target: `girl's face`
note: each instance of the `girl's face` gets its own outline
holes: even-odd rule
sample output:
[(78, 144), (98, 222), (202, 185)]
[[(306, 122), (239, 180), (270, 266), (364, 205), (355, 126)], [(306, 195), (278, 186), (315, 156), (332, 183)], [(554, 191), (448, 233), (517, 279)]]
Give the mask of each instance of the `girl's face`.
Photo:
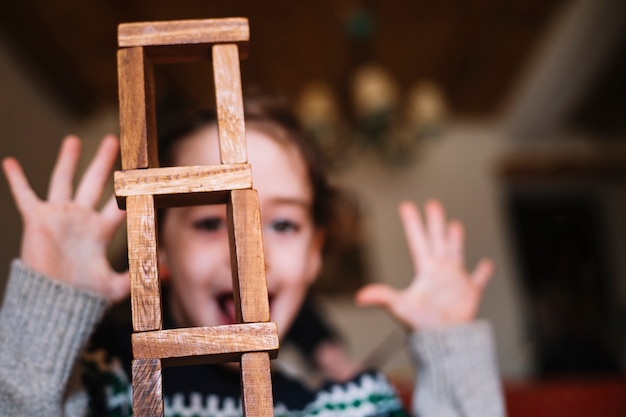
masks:
[[(277, 323), (280, 337), (285, 334), (299, 309), (307, 289), (319, 271), (321, 264), (322, 233), (315, 228), (312, 217), (313, 194), (304, 161), (295, 146), (289, 142), (279, 142), (261, 131), (247, 129), (248, 159), (252, 166), (253, 185), (259, 196), (271, 319)], [(171, 271), (171, 296), (168, 301), (176, 323), (183, 327), (210, 326), (235, 323), (228, 236), (225, 205), (210, 205), (167, 209), (160, 236), (160, 259)], [(175, 145), (175, 165), (214, 165), (220, 163), (216, 128), (209, 125)]]

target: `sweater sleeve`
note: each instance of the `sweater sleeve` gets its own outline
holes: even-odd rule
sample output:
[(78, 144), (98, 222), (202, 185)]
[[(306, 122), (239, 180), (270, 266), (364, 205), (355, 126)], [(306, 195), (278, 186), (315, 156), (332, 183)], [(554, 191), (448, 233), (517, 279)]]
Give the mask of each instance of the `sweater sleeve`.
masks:
[(505, 416), (504, 400), (495, 358), (495, 351), (491, 328), (487, 321), (478, 321), (472, 323), (434, 331), (427, 331), (412, 334), (409, 340), (410, 349), (417, 366), (417, 380), (412, 402), (414, 416), (419, 417), (500, 417)]
[(0, 311), (0, 406), (0, 416), (77, 416), (86, 414), (87, 399), (76, 377), (79, 356), (96, 323), (100, 320), (107, 304), (104, 299), (58, 282), (29, 269), (18, 259), (12, 263), (3, 305)]

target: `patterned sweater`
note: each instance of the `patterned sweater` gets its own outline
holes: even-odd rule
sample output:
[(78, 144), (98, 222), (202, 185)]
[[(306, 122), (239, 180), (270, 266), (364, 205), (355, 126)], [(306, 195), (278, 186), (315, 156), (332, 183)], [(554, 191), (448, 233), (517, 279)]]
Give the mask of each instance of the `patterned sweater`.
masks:
[[(59, 283), (35, 272), (16, 259), (12, 266), (0, 320), (0, 416), (131, 416), (131, 393), (129, 381), (130, 351), (129, 328), (127, 324), (121, 324), (111, 312), (102, 320), (108, 306), (103, 299)], [(455, 416), (497, 417), (505, 414), (494, 356), (490, 327), (485, 321), (434, 332), (421, 332), (409, 336), (409, 344), (417, 365), (418, 381), (412, 403), (414, 416), (450, 417)], [(406, 414), (393, 388), (381, 372), (367, 371), (344, 383), (332, 383), (313, 389), (279, 372), (272, 372), (275, 413), (277, 417), (339, 416), (343, 417), (376, 416), (402, 416)], [(239, 375), (230, 369), (217, 365), (163, 368), (163, 387), (166, 416), (195, 417), (241, 417)]]

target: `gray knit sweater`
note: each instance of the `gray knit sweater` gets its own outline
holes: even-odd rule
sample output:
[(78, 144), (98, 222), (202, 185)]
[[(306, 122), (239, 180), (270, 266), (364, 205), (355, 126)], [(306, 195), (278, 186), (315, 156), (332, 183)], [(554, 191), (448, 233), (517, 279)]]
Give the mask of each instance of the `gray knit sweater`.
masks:
[[(92, 332), (104, 313), (107, 303), (101, 298), (57, 282), (29, 269), (17, 259), (12, 265), (4, 301), (0, 313), (0, 416), (83, 416), (88, 414), (88, 397), (80, 382), (81, 371), (79, 358)], [(414, 416), (443, 417), (499, 417), (505, 414), (500, 384), (496, 367), (490, 326), (484, 321), (437, 331), (414, 333), (409, 337), (409, 344), (417, 366), (417, 382), (412, 403)]]

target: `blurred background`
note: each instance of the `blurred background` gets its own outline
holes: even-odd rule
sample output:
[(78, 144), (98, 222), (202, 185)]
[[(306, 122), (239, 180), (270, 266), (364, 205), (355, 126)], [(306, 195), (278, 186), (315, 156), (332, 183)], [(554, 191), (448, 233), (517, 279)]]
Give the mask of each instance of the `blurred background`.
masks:
[[(471, 268), (483, 256), (492, 256), (498, 269), (487, 289), (480, 315), (494, 323), (500, 370), (509, 387), (521, 387), (529, 381), (582, 380), (590, 393), (595, 381), (610, 381), (611, 392), (621, 396), (620, 411), (625, 412), (626, 390), (621, 382), (626, 356), (626, 3), (622, 0), (417, 0), (233, 1), (61, 0), (54, 2), (25, 0), (0, 3), (0, 156), (14, 155), (22, 162), (34, 187), (43, 196), (60, 139), (67, 133), (80, 134), (90, 155), (105, 132), (118, 132), (116, 50), (116, 26), (123, 22), (243, 16), (249, 18), (251, 34), (249, 55), (241, 66), (245, 90), (259, 84), (287, 96), (330, 159), (334, 181), (353, 190), (361, 205), (361, 230), (355, 236), (347, 266), (335, 261), (316, 292), (322, 310), (345, 339), (354, 358), (371, 361), (399, 380), (410, 381), (410, 361), (403, 349), (386, 342), (399, 335), (395, 323), (377, 309), (356, 310), (350, 295), (363, 282), (374, 280), (405, 287), (413, 274), (395, 207), (403, 198), (423, 202), (430, 197), (441, 199), (450, 214), (467, 225), (467, 263)], [(185, 102), (200, 107), (210, 104), (212, 94), (210, 64), (160, 66), (156, 70), (156, 97), (163, 108), (173, 109)], [(0, 181), (2, 232), (0, 259), (6, 268), (19, 251), (20, 222), (5, 181)]]

